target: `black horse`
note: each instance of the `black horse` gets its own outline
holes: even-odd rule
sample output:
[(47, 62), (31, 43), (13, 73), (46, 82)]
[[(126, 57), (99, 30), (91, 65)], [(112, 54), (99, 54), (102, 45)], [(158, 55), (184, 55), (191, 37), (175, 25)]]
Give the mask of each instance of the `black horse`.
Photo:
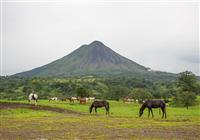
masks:
[(163, 119), (164, 115), (166, 119), (166, 105), (164, 101), (160, 100), (148, 100), (146, 101), (145, 101), (140, 109), (139, 113), (139, 117), (141, 117), (145, 108), (148, 108), (148, 118), (150, 115), (150, 111), (152, 115), (152, 117), (154, 117), (153, 113), (152, 108), (161, 108), (163, 114), (162, 117)]
[(91, 114), (94, 107), (95, 109), (96, 114), (97, 112), (97, 108), (104, 107), (105, 107), (106, 111), (106, 114), (109, 114), (109, 102), (105, 101), (95, 101), (91, 104), (90, 108), (90, 112)]

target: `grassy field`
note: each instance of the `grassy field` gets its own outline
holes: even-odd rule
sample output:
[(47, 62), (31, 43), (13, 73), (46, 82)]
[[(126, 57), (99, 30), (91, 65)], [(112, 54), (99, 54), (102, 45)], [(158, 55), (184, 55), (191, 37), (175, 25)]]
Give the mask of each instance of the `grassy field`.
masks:
[[(190, 107), (189, 109), (183, 108), (167, 107), (167, 119), (162, 119), (158, 109), (154, 109), (155, 118), (147, 118), (147, 109), (141, 118), (138, 117), (138, 113), (140, 105), (139, 104), (118, 102), (116, 101), (110, 101), (110, 115), (106, 117), (104, 108), (98, 110), (98, 116), (93, 111), (93, 114), (89, 114), (89, 107), (92, 102), (82, 105), (77, 103), (71, 104), (67, 102), (50, 102), (46, 100), (39, 100), (38, 106), (32, 106), (32, 108), (22, 107), (4, 107), (0, 109), (1, 119), (0, 138), (3, 139), (49, 139), (98, 139), (146, 139), (200, 139), (200, 113), (199, 106)], [(40, 106), (50, 106), (53, 108), (60, 108), (66, 110), (72, 110), (72, 112), (56, 112), (55, 110), (45, 109), (34, 110)], [(3, 102), (16, 103), (27, 103), (27, 101), (6, 101), (0, 100), (1, 106), (3, 106)]]

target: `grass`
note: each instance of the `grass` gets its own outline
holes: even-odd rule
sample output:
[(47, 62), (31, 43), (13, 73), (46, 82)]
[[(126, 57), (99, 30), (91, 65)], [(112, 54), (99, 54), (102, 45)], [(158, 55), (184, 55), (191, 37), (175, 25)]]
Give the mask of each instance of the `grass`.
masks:
[[(140, 104), (132, 103), (124, 103), (120, 101), (109, 101), (110, 105), (110, 114), (113, 116), (121, 116), (138, 117), (139, 109), (141, 105)], [(86, 103), (88, 104), (83, 104), (81, 105), (77, 102), (73, 103), (65, 102), (57, 101), (59, 102), (50, 102), (47, 100), (39, 100), (38, 105), (45, 105), (53, 107), (57, 107), (75, 111), (80, 112), (88, 113), (91, 102)], [(167, 107), (167, 112), (168, 118), (178, 117), (185, 116), (200, 116), (200, 105), (196, 106), (189, 107), (189, 109), (178, 107)], [(27, 101), (26, 100), (18, 101), (12, 101), (0, 100), (0, 102), (11, 102), (16, 103), (14, 102), (21, 103), (27, 103)], [(159, 110), (158, 109), (154, 109), (155, 118), (160, 118), (160, 116), (158, 114)], [(105, 114), (105, 112), (104, 108), (99, 108), (98, 110), (98, 114)], [(143, 118), (147, 116), (147, 108), (144, 112)]]
[[(88, 109), (91, 103), (92, 102), (82, 105), (77, 103), (73, 104), (69, 104), (68, 102), (50, 102), (46, 100), (40, 100), (37, 104), (67, 109), (75, 111), (84, 113), (86, 115), (72, 114), (65, 114), (42, 110), (32, 110), (24, 108), (15, 108), (0, 110), (1, 120), (0, 136), (3, 136), (4, 139), (35, 139), (39, 138), (52, 139), (52, 138), (57, 139), (113, 139), (195, 139), (199, 137), (200, 127), (200, 123), (199, 116), (200, 118), (199, 106), (190, 107), (188, 110), (185, 108), (167, 107), (167, 111), (168, 119), (161, 119), (161, 117), (158, 113), (158, 109), (154, 109), (155, 118), (147, 118), (147, 109), (141, 118), (138, 117), (138, 113), (140, 105), (133, 103), (125, 103), (114, 101), (110, 101), (110, 115), (108, 116), (104, 115), (106, 111), (102, 108), (97, 110), (99, 115), (95, 115), (95, 113), (91, 115), (88, 113)], [(14, 102), (27, 103), (27, 101), (1, 101), (0, 102)]]

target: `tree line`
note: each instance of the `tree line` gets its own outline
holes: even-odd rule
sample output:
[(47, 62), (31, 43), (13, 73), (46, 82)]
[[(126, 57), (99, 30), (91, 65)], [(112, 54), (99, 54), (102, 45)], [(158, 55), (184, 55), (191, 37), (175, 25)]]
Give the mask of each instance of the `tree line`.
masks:
[(51, 97), (56, 96), (60, 98), (74, 96), (78, 96), (82, 97), (93, 96), (100, 99), (104, 99), (119, 100), (125, 97), (129, 97), (141, 101), (148, 99), (158, 99), (171, 100), (171, 104), (175, 106), (183, 106), (187, 107), (196, 104), (196, 98), (200, 93), (200, 82), (196, 76), (192, 72), (186, 71), (179, 74), (176, 80), (168, 82), (152, 81), (143, 78), (125, 77), (126, 76), (118, 77), (108, 77), (110, 78), (103, 77), (91, 76), (55, 78), (56, 77), (42, 78), (36, 77), (32, 78), (18, 77), (0, 77), (0, 99), (18, 100), (22, 100), (27, 99), (28, 93), (35, 92), (39, 94), (39, 99), (46, 99)]

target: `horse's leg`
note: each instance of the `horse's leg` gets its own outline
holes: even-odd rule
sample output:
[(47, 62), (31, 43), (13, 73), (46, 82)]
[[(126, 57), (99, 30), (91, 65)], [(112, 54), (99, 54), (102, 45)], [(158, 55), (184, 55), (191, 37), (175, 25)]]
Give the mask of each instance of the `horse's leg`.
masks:
[(164, 108), (160, 108), (162, 109), (162, 118), (163, 118), (165, 113), (164, 112)]
[(95, 111), (97, 114), (97, 107), (95, 107)]
[(150, 109), (148, 107), (148, 119), (150, 115)]
[(150, 109), (152, 115), (152, 119), (154, 117), (153, 112), (151, 107), (151, 111)]
[(165, 118), (167, 118), (166, 112), (166, 108), (164, 108)]
[(93, 110), (93, 106), (91, 109), (91, 114)]

